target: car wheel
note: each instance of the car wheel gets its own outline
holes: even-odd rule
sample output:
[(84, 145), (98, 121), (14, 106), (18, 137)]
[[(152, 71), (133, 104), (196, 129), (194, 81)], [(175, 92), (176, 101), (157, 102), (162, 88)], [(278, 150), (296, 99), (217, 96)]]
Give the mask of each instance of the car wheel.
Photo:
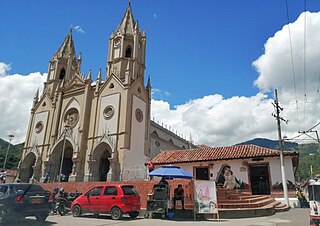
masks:
[(138, 214), (139, 216), (139, 212), (133, 212), (129, 213), (130, 218), (134, 219), (137, 218)]
[(36, 220), (41, 223), (45, 222), (48, 216), (48, 214), (43, 214), (45, 213), (37, 215), (36, 216)]
[(73, 216), (76, 217), (80, 217), (82, 213), (81, 207), (79, 205), (75, 205), (74, 207), (73, 205), (72, 212)]
[(114, 220), (118, 220), (122, 218), (122, 214), (121, 210), (117, 207), (113, 207), (111, 210), (111, 218)]

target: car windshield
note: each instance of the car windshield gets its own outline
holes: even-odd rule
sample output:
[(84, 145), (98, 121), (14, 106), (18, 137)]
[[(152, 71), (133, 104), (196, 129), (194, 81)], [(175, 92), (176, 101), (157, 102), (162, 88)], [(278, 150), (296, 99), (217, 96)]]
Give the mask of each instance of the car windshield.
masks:
[(126, 195), (138, 195), (138, 193), (134, 187), (135, 186), (122, 186), (123, 193)]

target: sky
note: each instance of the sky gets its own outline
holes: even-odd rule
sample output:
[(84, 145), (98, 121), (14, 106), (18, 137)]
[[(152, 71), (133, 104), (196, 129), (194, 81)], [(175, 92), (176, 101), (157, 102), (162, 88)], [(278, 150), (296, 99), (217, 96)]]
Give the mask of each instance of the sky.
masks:
[[(283, 136), (293, 138), (319, 123), (320, 33), (320, 0), (270, 0), (266, 1), (248, 0), (227, 0), (223, 1), (209, 0), (194, 1), (190, 0), (130, 0), (134, 18), (139, 21), (139, 28), (146, 31), (147, 41), (147, 54), (145, 78), (151, 77), (152, 93), (151, 117), (157, 122), (187, 139), (191, 137), (195, 144), (204, 144), (215, 147), (231, 145), (259, 137), (278, 140), (277, 125), (273, 114), (274, 89), (278, 90), (280, 106), (284, 108), (280, 116), (290, 121), (281, 124)], [(69, 26), (73, 25), (73, 37), (77, 54), (82, 53), (82, 72), (87, 74), (91, 68), (94, 79), (100, 68), (105, 72), (109, 36), (118, 26), (128, 6), (128, 0), (97, 0), (93, 2), (77, 0), (64, 1), (34, 0), (0, 0), (0, 138), (8, 141), (7, 134), (14, 134), (13, 144), (23, 142), (26, 135), (33, 98), (37, 89), (42, 90), (51, 57), (58, 49), (69, 31)], [(305, 135), (291, 141), (302, 142), (309, 142)]]

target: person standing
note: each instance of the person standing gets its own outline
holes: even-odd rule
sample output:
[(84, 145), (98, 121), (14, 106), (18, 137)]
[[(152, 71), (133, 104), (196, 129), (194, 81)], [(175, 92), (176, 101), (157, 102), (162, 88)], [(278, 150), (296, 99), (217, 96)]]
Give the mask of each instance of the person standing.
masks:
[(301, 189), (302, 188), (297, 187), (296, 190), (296, 197), (298, 198), (300, 205), (301, 208), (306, 208), (307, 206), (307, 201), (303, 192)]

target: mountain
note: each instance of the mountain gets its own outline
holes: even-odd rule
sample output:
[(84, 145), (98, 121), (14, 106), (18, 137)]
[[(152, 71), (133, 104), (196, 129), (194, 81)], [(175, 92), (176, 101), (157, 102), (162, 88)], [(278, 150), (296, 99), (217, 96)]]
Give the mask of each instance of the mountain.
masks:
[[(238, 144), (236, 145), (253, 144), (259, 146), (276, 150), (279, 150), (279, 141), (277, 140), (271, 140), (264, 138), (255, 138), (255, 139), (247, 141)], [(300, 144), (293, 142), (289, 142), (285, 141), (284, 144), (284, 150), (291, 150), (298, 146)]]
[[(316, 143), (303, 144), (299, 144), (294, 142), (284, 142), (284, 150), (288, 150), (295, 151), (299, 153), (299, 165), (297, 170), (295, 174), (298, 181), (304, 179), (310, 178), (311, 174), (310, 170), (312, 166), (312, 176), (320, 174), (320, 144)], [(263, 138), (257, 138), (252, 140), (246, 141), (236, 145), (245, 144), (252, 144), (272, 149), (279, 150), (279, 145), (278, 141), (271, 140)]]
[(10, 169), (13, 168), (17, 168), (19, 161), (20, 161), (24, 145), (24, 143), (19, 144), (15, 145), (10, 144), (10, 146), (9, 147), (9, 143), (0, 138), (0, 168), (2, 168), (4, 164), (5, 158), (8, 149), (8, 155), (6, 163), (6, 168)]

